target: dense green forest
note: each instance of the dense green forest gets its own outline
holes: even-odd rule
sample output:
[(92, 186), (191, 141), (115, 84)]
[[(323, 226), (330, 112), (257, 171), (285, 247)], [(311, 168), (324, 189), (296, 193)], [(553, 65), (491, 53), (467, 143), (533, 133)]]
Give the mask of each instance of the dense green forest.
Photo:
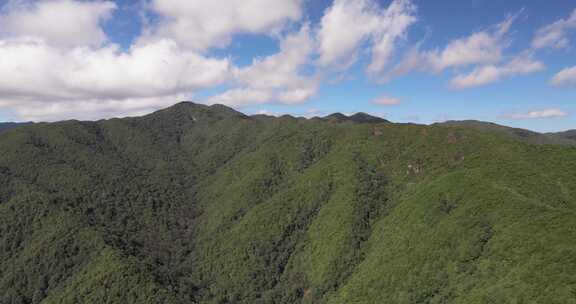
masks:
[(225, 107), (182, 103), (143, 117), (86, 122), (74, 121), (34, 124), (12, 128), (0, 133), (0, 304), (79, 303), (441, 303), (576, 303), (576, 145), (533, 144), (504, 132), (490, 132), (466, 124), (434, 125), (395, 124), (362, 114), (351, 117), (338, 115), (312, 119), (245, 115)]

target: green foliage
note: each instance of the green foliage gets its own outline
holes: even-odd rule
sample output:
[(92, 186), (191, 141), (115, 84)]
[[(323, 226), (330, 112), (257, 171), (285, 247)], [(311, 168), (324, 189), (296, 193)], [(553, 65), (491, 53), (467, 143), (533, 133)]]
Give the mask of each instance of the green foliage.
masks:
[(205, 106), (183, 103), (147, 116), (94, 122), (67, 122), (21, 126), (0, 135), (0, 303), (463, 303), (576, 303), (576, 148), (569, 146), (534, 145), (492, 132), (481, 132), (469, 127), (400, 125), (367, 117), (316, 119), (249, 117), (222, 106)]
[(472, 120), (466, 120), (464, 121), (449, 121), (441, 123), (437, 123), (436, 125), (453, 127), (458, 127), (473, 128), (485, 132), (489, 132), (524, 141), (529, 143), (542, 144), (576, 145), (576, 130), (571, 130), (563, 132), (553, 133), (539, 133), (524, 129), (509, 127), (487, 122)]

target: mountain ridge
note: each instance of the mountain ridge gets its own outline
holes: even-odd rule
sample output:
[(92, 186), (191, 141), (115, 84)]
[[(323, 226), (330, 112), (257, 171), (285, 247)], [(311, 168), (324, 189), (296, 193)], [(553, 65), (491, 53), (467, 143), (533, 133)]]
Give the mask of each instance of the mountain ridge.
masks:
[(35, 124), (0, 133), (0, 270), (0, 303), (378, 303), (384, 300), (395, 303), (507, 303), (521, 300), (536, 303), (573, 303), (576, 267), (573, 223), (576, 219), (576, 149), (560, 145), (536, 145), (472, 128), (383, 123), (336, 123), (316, 119), (256, 118), (220, 107), (183, 104), (140, 117), (89, 122), (72, 121)]
[(0, 122), (0, 133), (3, 132), (10, 130), (10, 129), (31, 124), (33, 123), (29, 122), (24, 122), (20, 123), (14, 122)]
[[(502, 125), (491, 122), (475, 120), (448, 120), (448, 121), (430, 124), (433, 126), (464, 127), (473, 128), (481, 131), (497, 133), (532, 143), (547, 144), (576, 144), (576, 130), (569, 130), (557, 132), (550, 132), (544, 133)], [(165, 112), (169, 115), (182, 115), (177, 112), (194, 112), (200, 115), (212, 115), (211, 118), (216, 117), (223, 118), (233, 116), (248, 118), (272, 119), (278, 117), (276, 116), (261, 114), (247, 115), (225, 105), (219, 104), (207, 105), (196, 103), (189, 101), (181, 101), (167, 108), (156, 111), (144, 116), (155, 115)], [(309, 119), (336, 122), (377, 123), (393, 123), (385, 119), (362, 112), (359, 112), (348, 116), (337, 112), (322, 117), (302, 118)], [(0, 123), (0, 132), (8, 130), (19, 126), (23, 126), (31, 124), (31, 122), (18, 123), (10, 122)], [(289, 115), (282, 115), (286, 119), (291, 119), (296, 117)]]
[(501, 125), (495, 123), (473, 120), (464, 120), (460, 121), (449, 121), (432, 124), (434, 125), (454, 127), (464, 127), (473, 128), (485, 132), (490, 132), (504, 135), (531, 143), (542, 144), (557, 144), (572, 145), (576, 144), (575, 136), (570, 137), (576, 130), (571, 130), (560, 132), (541, 133), (525, 129), (517, 128)]

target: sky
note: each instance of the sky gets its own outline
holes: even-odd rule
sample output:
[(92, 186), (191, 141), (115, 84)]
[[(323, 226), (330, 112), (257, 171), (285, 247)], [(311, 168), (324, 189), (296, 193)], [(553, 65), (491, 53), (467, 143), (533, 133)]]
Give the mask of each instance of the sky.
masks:
[(475, 119), (544, 132), (576, 129), (576, 1), (570, 0), (434, 0), (137, 0), (107, 1), (53, 0), (0, 0), (0, 121), (55, 121), (69, 119), (93, 120), (106, 118), (143, 115), (184, 100), (207, 104), (224, 104), (248, 114), (321, 116), (336, 112), (347, 114), (364, 112), (396, 122), (432, 123), (448, 120)]

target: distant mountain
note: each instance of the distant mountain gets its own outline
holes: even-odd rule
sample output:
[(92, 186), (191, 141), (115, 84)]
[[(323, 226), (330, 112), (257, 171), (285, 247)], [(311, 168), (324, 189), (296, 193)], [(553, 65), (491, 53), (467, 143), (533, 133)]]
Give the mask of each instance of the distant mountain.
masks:
[(568, 130), (568, 131), (553, 133), (548, 133), (546, 134), (552, 136), (556, 137), (559, 137), (575, 141), (576, 143), (576, 130)]
[[(573, 131), (564, 133), (538, 133), (533, 131), (505, 126), (499, 125), (494, 123), (472, 120), (465, 120), (463, 121), (450, 121), (434, 124), (439, 126), (460, 127), (471, 128), (486, 132), (496, 133), (522, 140), (530, 143), (543, 144), (557, 144), (572, 145), (576, 144), (576, 137)], [(574, 135), (571, 138), (570, 135)]]
[(321, 120), (332, 122), (342, 122), (347, 121), (349, 120), (348, 116), (345, 115), (341, 113), (334, 113), (332, 114), (331, 114), (321, 118)]
[(0, 123), (0, 133), (19, 126), (23, 126), (25, 125), (32, 124), (28, 122), (21, 123), (7, 122), (5, 123)]
[(390, 122), (382, 118), (374, 116), (361, 112), (354, 114), (349, 117), (349, 120), (356, 122), (363, 123), (386, 123)]
[(142, 117), (35, 124), (0, 134), (0, 304), (59, 303), (411, 303), (573, 303), (576, 278), (576, 151), (573, 147), (536, 145), (517, 139), (540, 136), (481, 123), (459, 123), (435, 125), (394, 124), (364, 115), (347, 117), (341, 114), (312, 119), (290, 117), (248, 116), (227, 107), (183, 103)]
[(367, 113), (360, 112), (349, 116), (347, 116), (341, 113), (335, 113), (321, 118), (321, 120), (333, 122), (346, 122), (367, 123), (386, 123), (390, 122), (385, 119), (367, 114)]

